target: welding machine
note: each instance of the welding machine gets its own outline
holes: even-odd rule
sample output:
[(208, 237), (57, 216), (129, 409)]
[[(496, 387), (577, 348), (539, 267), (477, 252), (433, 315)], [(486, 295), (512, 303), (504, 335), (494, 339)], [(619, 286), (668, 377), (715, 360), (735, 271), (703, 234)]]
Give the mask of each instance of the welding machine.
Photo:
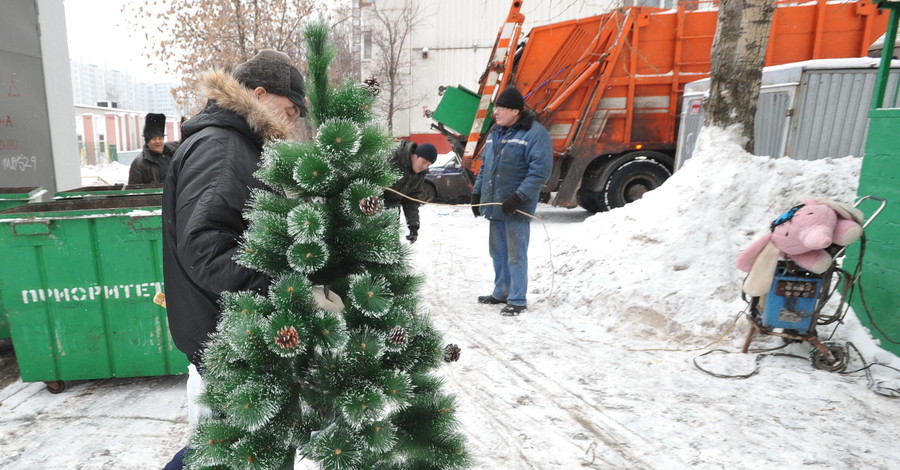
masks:
[[(823, 343), (818, 340), (816, 326), (833, 322), (838, 318), (823, 319), (820, 315), (821, 309), (828, 301), (833, 277), (836, 271), (842, 271), (834, 265), (824, 273), (818, 275), (798, 268), (790, 261), (781, 259), (778, 263), (770, 290), (764, 297), (753, 297), (750, 302), (750, 313), (751, 327), (741, 352), (747, 352), (753, 336), (757, 333), (782, 337), (786, 342), (797, 341), (805, 341), (813, 346), (810, 357), (813, 366), (819, 369), (830, 371), (843, 371), (850, 359), (845, 347), (829, 342)], [(848, 277), (843, 277), (843, 282), (849, 282)]]
[(791, 331), (799, 335), (806, 335), (813, 328), (817, 316), (819, 300), (823, 285), (823, 277), (804, 271), (789, 271), (783, 261), (777, 268), (771, 288), (765, 300), (765, 304), (760, 318), (762, 325), (768, 328), (779, 328)]
[[(863, 233), (855, 272), (851, 274), (838, 267), (835, 260), (824, 273), (816, 274), (800, 268), (788, 259), (778, 260), (770, 289), (765, 296), (747, 298), (749, 305), (749, 316), (752, 325), (741, 350), (746, 353), (754, 336), (758, 333), (781, 337), (785, 342), (802, 341), (808, 342), (813, 348), (810, 353), (810, 359), (814, 367), (828, 371), (843, 371), (849, 362), (849, 354), (846, 347), (832, 342), (821, 342), (818, 338), (816, 328), (820, 325), (826, 325), (842, 320), (846, 297), (858, 280), (865, 246), (865, 237)], [(867, 220), (858, 220), (864, 230), (885, 207), (887, 200), (874, 196), (863, 196), (853, 206), (858, 206), (868, 198), (881, 203)], [(833, 293), (837, 293), (839, 305), (834, 315), (821, 315), (821, 311)], [(833, 260), (839, 259), (844, 252), (845, 246), (831, 245), (826, 250)]]

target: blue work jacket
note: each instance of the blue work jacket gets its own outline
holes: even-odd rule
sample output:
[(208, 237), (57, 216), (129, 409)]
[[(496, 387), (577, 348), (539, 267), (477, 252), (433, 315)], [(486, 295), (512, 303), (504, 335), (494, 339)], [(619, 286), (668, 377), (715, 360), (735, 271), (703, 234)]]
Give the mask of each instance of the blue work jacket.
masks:
[[(472, 194), (480, 194), (480, 203), (501, 203), (515, 193), (525, 202), (518, 210), (534, 215), (541, 190), (548, 180), (552, 170), (552, 148), (549, 136), (545, 128), (534, 120), (535, 116), (532, 111), (523, 111), (522, 116), (518, 122), (509, 128), (493, 125), (482, 153), (482, 167), (476, 178)], [(492, 220), (531, 220), (527, 217), (517, 213), (510, 215), (504, 214), (499, 205), (487, 205), (480, 208), (481, 214)]]

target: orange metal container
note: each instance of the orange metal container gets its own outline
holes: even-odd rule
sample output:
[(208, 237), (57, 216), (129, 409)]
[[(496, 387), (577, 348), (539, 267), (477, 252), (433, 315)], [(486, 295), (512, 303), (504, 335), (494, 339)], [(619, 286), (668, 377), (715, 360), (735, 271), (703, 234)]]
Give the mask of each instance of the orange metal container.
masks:
[[(550, 132), (556, 157), (554, 175), (545, 191), (558, 191), (554, 204), (572, 207), (585, 170), (597, 158), (606, 160), (641, 148), (674, 157), (680, 101), (686, 83), (708, 77), (710, 70), (710, 55), (717, 23), (717, 11), (696, 9), (709, 2), (682, 2), (673, 10), (644, 7), (622, 8), (602, 15), (532, 28), (524, 48), (517, 53), (517, 61), (508, 78), (525, 96), (527, 105), (538, 112), (539, 120)], [(780, 2), (774, 13), (767, 55), (766, 66), (811, 59), (864, 56), (869, 45), (885, 32), (888, 16), (867, 0), (851, 3), (830, 3), (821, 0), (817, 3)], [(485, 136), (470, 135), (468, 139), (479, 138), (475, 159), (463, 163), (477, 172), (478, 156)]]

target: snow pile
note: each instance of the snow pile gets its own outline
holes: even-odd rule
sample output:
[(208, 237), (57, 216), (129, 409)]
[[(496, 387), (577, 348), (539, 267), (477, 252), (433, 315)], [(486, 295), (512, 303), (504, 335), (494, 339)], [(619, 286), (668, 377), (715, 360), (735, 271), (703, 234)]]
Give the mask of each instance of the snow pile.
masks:
[[(746, 305), (740, 297), (744, 274), (734, 267), (737, 254), (767, 229), (771, 220), (807, 197), (822, 197), (850, 203), (854, 202), (861, 159), (850, 157), (809, 161), (752, 156), (742, 150), (729, 131), (710, 129), (700, 137), (696, 154), (659, 189), (646, 194), (644, 198), (625, 207), (591, 217), (577, 230), (555, 235), (553, 240), (555, 277), (554, 290), (548, 298), (552, 306), (573, 309), (575, 314), (615, 332), (630, 331), (638, 341), (645, 338), (657, 344), (662, 340), (674, 347), (702, 346), (719, 337)], [(535, 272), (550, 273), (551, 267), (535, 266)], [(741, 320), (738, 331), (745, 332), (746, 324)], [(546, 287), (538, 293), (548, 294)]]
[(127, 183), (128, 178), (129, 166), (123, 164), (118, 162), (111, 162), (104, 164), (81, 166), (81, 182), (82, 186), (107, 186)]
[[(487, 245), (488, 223), (464, 206), (423, 206), (421, 232), (411, 251), (412, 262), (424, 276), (422, 312), (429, 313), (446, 340), (462, 347), (461, 360), (442, 368), (442, 378), (457, 397), (462, 426), (479, 470), (574, 469), (578, 468), (629, 469), (894, 469), (900, 459), (896, 438), (900, 403), (873, 392), (900, 389), (900, 373), (882, 366), (843, 375), (815, 369), (806, 358), (812, 348), (806, 343), (793, 344), (775, 354), (738, 354), (749, 324), (736, 314), (746, 307), (739, 294), (743, 275), (734, 266), (735, 257), (784, 210), (812, 195), (850, 202), (854, 197), (861, 160), (846, 158), (810, 162), (749, 156), (733, 143), (733, 136), (721, 130), (703, 134), (696, 156), (661, 188), (628, 207), (588, 217), (587, 212), (540, 205), (537, 214), (547, 225), (532, 224), (529, 310), (516, 318), (499, 316), (499, 306), (477, 304), (476, 297), (490, 292), (493, 276)], [(4, 469), (75, 468), (86, 470), (160, 468), (186, 441), (188, 433), (183, 377), (75, 381), (65, 394), (49, 395), (41, 383), (14, 382), (0, 390), (0, 453)], [(852, 341), (868, 360), (900, 368), (899, 358), (877, 347), (851, 311), (831, 341)], [(693, 361), (712, 373), (734, 375), (757, 374), (745, 380), (729, 380), (702, 373)], [(753, 347), (781, 346), (780, 338), (757, 335)], [(121, 173), (107, 182), (125, 182), (128, 169), (119, 164)], [(316, 465), (305, 459), (294, 468), (312, 470)], [(862, 366), (851, 351), (850, 371)], [(829, 327), (818, 330), (820, 337), (830, 338)], [(86, 167), (83, 175), (102, 171)]]

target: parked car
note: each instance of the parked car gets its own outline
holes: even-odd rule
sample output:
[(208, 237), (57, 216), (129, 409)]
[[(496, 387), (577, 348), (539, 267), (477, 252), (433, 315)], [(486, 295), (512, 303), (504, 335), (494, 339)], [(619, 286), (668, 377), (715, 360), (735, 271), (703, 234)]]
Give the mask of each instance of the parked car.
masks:
[(457, 154), (452, 153), (445, 163), (431, 166), (425, 177), (424, 190), (424, 200), (428, 202), (438, 202), (451, 203), (468, 202), (472, 189), (471, 184), (462, 172), (461, 161)]

